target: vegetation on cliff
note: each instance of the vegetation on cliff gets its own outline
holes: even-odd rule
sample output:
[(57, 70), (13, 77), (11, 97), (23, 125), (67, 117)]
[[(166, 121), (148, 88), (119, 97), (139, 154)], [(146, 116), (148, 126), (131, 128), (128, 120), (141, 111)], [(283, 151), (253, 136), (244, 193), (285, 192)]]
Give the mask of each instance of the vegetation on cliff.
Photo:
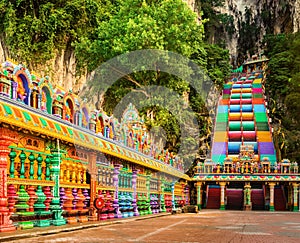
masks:
[(268, 36), (265, 39), (266, 47), (265, 54), (271, 58), (268, 65), (268, 80), (266, 84), (266, 88), (269, 101), (269, 105), (271, 109), (271, 116), (275, 125), (274, 132), (274, 137), (275, 145), (279, 154), (279, 158), (288, 158), (292, 160), (299, 161), (300, 159), (300, 153), (299, 149), (300, 143), (300, 33), (295, 34)]

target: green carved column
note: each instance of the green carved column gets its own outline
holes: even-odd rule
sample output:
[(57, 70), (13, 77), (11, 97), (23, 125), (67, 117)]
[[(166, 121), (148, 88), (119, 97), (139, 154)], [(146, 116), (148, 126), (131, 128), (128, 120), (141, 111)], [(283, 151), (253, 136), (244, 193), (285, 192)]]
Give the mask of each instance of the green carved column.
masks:
[(147, 175), (146, 185), (147, 191), (147, 214), (152, 214), (152, 212), (150, 202), (150, 183), (151, 175)]
[(292, 184), (293, 188), (293, 195), (294, 193), (293, 200), (294, 198), (293, 203), (293, 212), (297, 212), (298, 210), (298, 186), (300, 186), (296, 183), (294, 183)]
[(45, 162), (46, 166), (46, 173), (45, 178), (46, 180), (50, 180), (50, 173), (51, 175), (50, 170), (50, 166), (51, 160), (49, 156), (46, 156)]
[(34, 163), (35, 157), (32, 152), (31, 152), (29, 156), (28, 157), (28, 158), (30, 162), (30, 163), (29, 178), (32, 179), (34, 179)]
[(18, 224), (18, 226), (22, 229), (29, 229), (34, 227), (33, 221), (27, 220), (30, 219), (31, 219), (31, 217), (29, 217), (34, 215), (34, 212), (32, 212), (26, 211), (29, 209), (29, 205), (27, 203), (30, 197), (29, 196), (25, 189), (25, 186), (21, 184), (17, 193), (18, 197), (17, 198), (17, 202), (15, 205), (18, 217), (20, 221)]
[(42, 154), (39, 154), (36, 160), (37, 160), (38, 165), (37, 174), (37, 179), (40, 180), (42, 179), (42, 163), (43, 159), (41, 155)]
[(172, 198), (172, 209), (173, 211), (176, 210), (176, 206), (175, 195), (175, 182), (172, 182), (171, 186)]
[(60, 167), (61, 153), (62, 151), (58, 149), (52, 149), (51, 152), (52, 156), (51, 161), (51, 168), (50, 170), (52, 179), (55, 183), (54, 187), (53, 188), (53, 197), (50, 208), (52, 213), (53, 213), (53, 217), (52, 224), (58, 226), (66, 224), (66, 220), (64, 219), (62, 215), (63, 211), (60, 206), (60, 200), (59, 187), (60, 187), (59, 183)]
[(25, 151), (22, 151), (19, 156), (21, 165), (20, 172), (20, 178), (25, 178), (25, 161), (27, 157), (25, 153), (23, 152)]
[(14, 149), (11, 149), (11, 152), (9, 153), (10, 161), (10, 171), (9, 169), (10, 174), (10, 178), (14, 178), (15, 176), (14, 177), (15, 169), (15, 159), (17, 155), (17, 154)]
[(160, 181), (160, 193), (161, 191), (160, 198), (160, 202), (161, 212), (166, 212), (165, 201), (165, 197), (164, 193), (165, 187), (165, 182), (163, 178)]
[(36, 196), (37, 194), (37, 200), (34, 205), (34, 209), (38, 219), (36, 222), (36, 226), (41, 227), (51, 226), (50, 225), (50, 218), (51, 211), (46, 211), (46, 207), (44, 203), (45, 199), (46, 201), (46, 196), (42, 190), (42, 188), (39, 184), (37, 187)]
[[(46, 207), (44, 203), (46, 199), (46, 195), (44, 193), (42, 189), (42, 186), (38, 185), (37, 188), (36, 194), (38, 198), (34, 205), (34, 209), (38, 219), (36, 222), (36, 226), (41, 227), (43, 227), (50, 226), (50, 223), (51, 211), (46, 211)], [(40, 180), (42, 180), (42, 166), (43, 158), (40, 153), (36, 159), (38, 163), (37, 175), (37, 179)], [(50, 171), (49, 169), (49, 173), (50, 175)]]

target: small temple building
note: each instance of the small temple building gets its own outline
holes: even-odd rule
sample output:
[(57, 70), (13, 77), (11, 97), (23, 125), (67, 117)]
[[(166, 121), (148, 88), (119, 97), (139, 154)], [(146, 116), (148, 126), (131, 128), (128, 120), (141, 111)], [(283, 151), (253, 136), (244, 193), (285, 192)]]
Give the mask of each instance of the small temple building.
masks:
[(198, 161), (195, 168), (195, 173), (192, 179), (195, 183), (198, 208), (217, 209), (258, 210), (282, 211), (286, 210), (299, 211), (299, 185), (300, 177), (298, 163), (287, 159), (278, 161), (275, 147), (273, 141), (272, 126), (267, 105), (267, 101), (264, 92), (264, 85), (266, 81), (266, 75), (265, 70), (269, 59), (256, 57), (244, 63), (240, 70), (235, 70), (234, 76), (224, 85), (222, 94), (216, 110), (216, 119), (212, 141), (212, 149), (210, 158), (203, 161)]

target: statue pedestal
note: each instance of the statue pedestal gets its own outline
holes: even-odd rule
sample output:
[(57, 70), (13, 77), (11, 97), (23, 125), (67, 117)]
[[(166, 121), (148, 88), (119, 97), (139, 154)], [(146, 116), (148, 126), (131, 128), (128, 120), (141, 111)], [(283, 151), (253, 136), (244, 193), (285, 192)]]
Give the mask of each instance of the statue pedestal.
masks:
[(251, 211), (252, 210), (252, 206), (250, 205), (244, 205), (244, 211)]

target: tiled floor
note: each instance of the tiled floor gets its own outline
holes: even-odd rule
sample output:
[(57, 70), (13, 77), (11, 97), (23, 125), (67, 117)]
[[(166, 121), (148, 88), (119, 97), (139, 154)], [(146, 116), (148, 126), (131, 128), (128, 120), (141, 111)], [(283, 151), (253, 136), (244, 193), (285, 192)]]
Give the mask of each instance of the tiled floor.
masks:
[(253, 242), (258, 243), (262, 242), (287, 243), (300, 242), (300, 212), (289, 212), (237, 211), (204, 210), (197, 214), (181, 214), (143, 220), (131, 220), (120, 223), (69, 232), (11, 241), (10, 242), (51, 242), (55, 243), (62, 242), (149, 242), (161, 243), (192, 242), (231, 242), (244, 243)]

